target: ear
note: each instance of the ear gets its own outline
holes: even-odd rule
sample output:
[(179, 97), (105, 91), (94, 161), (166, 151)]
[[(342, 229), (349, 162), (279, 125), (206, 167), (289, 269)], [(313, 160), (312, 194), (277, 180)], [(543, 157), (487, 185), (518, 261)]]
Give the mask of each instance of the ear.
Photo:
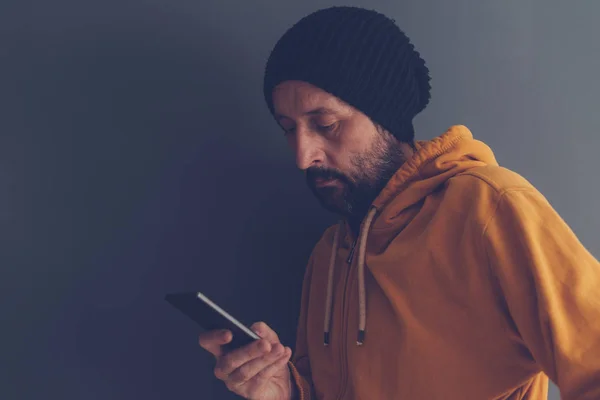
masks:
[(416, 151), (416, 147), (414, 141), (410, 141), (412, 142), (399, 142), (399, 146), (402, 152), (403, 156), (405, 160), (412, 158), (412, 157)]

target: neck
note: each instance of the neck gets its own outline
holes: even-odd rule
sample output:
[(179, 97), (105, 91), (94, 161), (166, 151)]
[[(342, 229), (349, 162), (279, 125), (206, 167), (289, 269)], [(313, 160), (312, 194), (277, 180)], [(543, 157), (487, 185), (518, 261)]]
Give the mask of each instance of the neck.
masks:
[(353, 207), (354, 212), (347, 216), (347, 220), (350, 230), (356, 238), (360, 232), (360, 226), (373, 202), (381, 192), (398, 169), (409, 159), (413, 156), (417, 149), (414, 141), (409, 142), (397, 142), (398, 154), (399, 156), (397, 165), (389, 171), (389, 175), (384, 177), (375, 188), (375, 189), (368, 198), (364, 198)]

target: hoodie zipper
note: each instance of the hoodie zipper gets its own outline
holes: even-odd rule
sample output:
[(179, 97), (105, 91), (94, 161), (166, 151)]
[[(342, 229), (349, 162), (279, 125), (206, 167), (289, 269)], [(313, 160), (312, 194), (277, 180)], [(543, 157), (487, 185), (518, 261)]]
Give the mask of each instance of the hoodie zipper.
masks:
[(341, 400), (345, 394), (348, 380), (347, 361), (347, 352), (348, 318), (348, 287), (351, 280), (351, 276), (354, 269), (353, 266), (353, 258), (354, 248), (358, 239), (355, 239), (348, 259), (349, 267), (346, 271), (345, 283), (344, 285), (342, 305), (342, 333), (340, 343), (340, 361), (341, 379), (340, 390), (337, 398)]
[(342, 306), (342, 333), (340, 343), (340, 367), (342, 373), (341, 380), (341, 384), (338, 399), (342, 399), (345, 394), (348, 380), (347, 361), (347, 344), (348, 308), (348, 288), (353, 270), (354, 270), (353, 265), (355, 250), (359, 237), (358, 235), (353, 241), (347, 260), (348, 266), (346, 273), (343, 295)]
[(348, 258), (346, 260), (348, 265), (351, 266), (352, 264), (353, 259), (356, 245), (358, 240), (358, 238), (355, 238), (351, 247)]
[(348, 312), (349, 314), (348, 305), (349, 301), (347, 298), (348, 286), (351, 281), (350, 278), (355, 268), (353, 268), (355, 263), (354, 260), (355, 249), (364, 227), (364, 218), (359, 227), (358, 235), (354, 239), (347, 261), (349, 265), (345, 279), (344, 289), (343, 293), (342, 310), (343, 315), (342, 322), (342, 336), (340, 356), (342, 376), (341, 379), (341, 385), (338, 397), (339, 400), (342, 400), (347, 390), (348, 374), (347, 368), (348, 358), (347, 354), (348, 346), (348, 342), (347, 337), (348, 333)]

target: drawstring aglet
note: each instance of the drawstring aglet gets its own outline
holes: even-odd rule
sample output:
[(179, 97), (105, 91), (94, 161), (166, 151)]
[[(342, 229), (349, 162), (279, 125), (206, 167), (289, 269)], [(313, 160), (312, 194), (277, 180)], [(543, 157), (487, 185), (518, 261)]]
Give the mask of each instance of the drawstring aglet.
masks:
[(364, 342), (365, 334), (365, 330), (359, 330), (358, 333), (357, 344), (358, 346), (362, 346)]

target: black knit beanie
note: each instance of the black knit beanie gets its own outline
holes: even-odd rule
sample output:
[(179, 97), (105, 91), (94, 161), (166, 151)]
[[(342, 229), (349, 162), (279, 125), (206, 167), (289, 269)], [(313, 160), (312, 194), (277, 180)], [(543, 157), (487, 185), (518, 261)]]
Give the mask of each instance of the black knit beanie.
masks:
[(270, 110), (274, 114), (272, 94), (274, 88), (283, 81), (296, 80), (307, 82), (335, 96), (359, 110), (390, 132), (400, 141), (407, 142), (414, 140), (413, 118), (426, 107), (430, 98), (429, 72), (423, 60), (408, 38), (391, 19), (378, 12), (355, 7), (332, 7), (317, 11), (303, 18), (287, 31), (276, 44), (266, 65), (264, 80), (264, 95)]

